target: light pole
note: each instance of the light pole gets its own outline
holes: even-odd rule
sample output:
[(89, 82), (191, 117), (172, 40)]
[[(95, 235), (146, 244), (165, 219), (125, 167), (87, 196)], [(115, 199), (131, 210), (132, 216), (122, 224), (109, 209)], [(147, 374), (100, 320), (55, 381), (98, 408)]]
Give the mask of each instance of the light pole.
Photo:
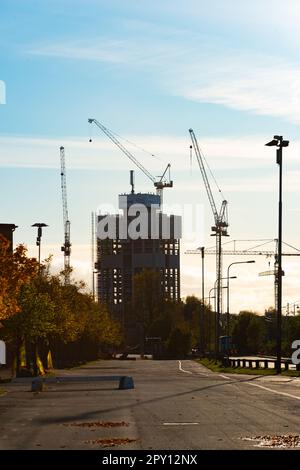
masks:
[[(44, 227), (48, 227), (48, 225), (44, 223), (36, 223), (31, 226), (33, 227), (37, 227), (38, 230), (37, 233), (36, 245), (38, 246), (38, 259), (39, 273), (40, 275), (41, 269), (41, 248), (42, 228)], [(36, 341), (33, 345), (33, 367), (34, 375), (37, 376), (38, 374), (37, 356), (38, 352), (37, 346), (37, 342)]]
[(38, 259), (39, 269), (40, 271), (41, 257), (41, 247), (42, 229), (44, 227), (48, 227), (48, 225), (44, 223), (36, 223), (31, 226), (33, 227), (37, 227), (38, 229), (37, 235), (36, 244), (38, 247)]
[(282, 267), (282, 147), (288, 147), (289, 144), (289, 140), (283, 140), (283, 136), (275, 135), (272, 141), (268, 142), (265, 146), (273, 146), (277, 147), (276, 156), (276, 162), (279, 167), (279, 191), (278, 214), (278, 247), (277, 262), (278, 268), (275, 274), (275, 280), (277, 284), (276, 308), (277, 314), (277, 354), (276, 369), (278, 374), (282, 373), (281, 372), (282, 344), (282, 274), (283, 276)]
[[(219, 340), (218, 342), (219, 334), (219, 316), (218, 312), (216, 312), (215, 325), (216, 323), (215, 340), (215, 347), (216, 355), (219, 351)], [(217, 287), (216, 284), (223, 280), (227, 280), (228, 283), (228, 275), (227, 277), (221, 278), (216, 280), (214, 285), (214, 289), (218, 288)], [(230, 279), (235, 279), (238, 277), (236, 276), (231, 276)], [(228, 286), (224, 287), (227, 288)]]
[(200, 333), (199, 337), (200, 345), (200, 351), (205, 351), (205, 317), (204, 290), (204, 256), (205, 248), (201, 246), (200, 251), (201, 249), (201, 254), (202, 266), (201, 264), (202, 270), (202, 301), (201, 305), (200, 322)]
[(212, 312), (211, 307), (211, 298), (215, 298), (215, 296), (211, 297), (211, 292), (215, 290), (215, 287), (214, 287), (209, 290), (209, 314), (208, 331), (208, 337), (209, 349), (210, 351), (211, 341), (211, 316)]
[(228, 337), (229, 335), (229, 330), (230, 316), (230, 312), (229, 293), (230, 295), (229, 288), (229, 281), (230, 279), (229, 274), (231, 266), (238, 264), (248, 264), (255, 263), (255, 261), (253, 260), (248, 260), (250, 261), (246, 261), (234, 262), (229, 265), (227, 269), (227, 301), (226, 324), (226, 333)]

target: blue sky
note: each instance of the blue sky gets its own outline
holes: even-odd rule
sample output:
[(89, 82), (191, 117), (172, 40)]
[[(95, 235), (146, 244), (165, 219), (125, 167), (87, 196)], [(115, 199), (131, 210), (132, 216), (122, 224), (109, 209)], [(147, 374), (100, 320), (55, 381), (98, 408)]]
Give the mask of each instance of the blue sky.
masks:
[[(57, 0), (32, 1), (2, 0), (0, 6), (0, 79), (6, 84), (6, 104), (0, 105), (0, 183), (3, 196), (1, 200), (1, 221), (17, 223), (16, 242), (24, 242), (34, 254), (32, 222), (42, 221), (49, 224), (44, 236), (45, 254), (53, 253), (56, 269), (62, 262), (60, 251), (63, 234), (60, 196), (59, 147), (63, 144), (66, 149), (69, 207), (72, 228), (73, 258), (76, 276), (90, 280), (90, 213), (103, 203), (117, 204), (117, 194), (127, 190), (131, 166), (123, 155), (95, 128), (93, 132), (94, 143), (89, 144), (90, 130), (86, 120), (93, 116), (116, 132), (161, 157), (157, 159), (128, 147), (154, 175), (160, 174), (166, 163), (171, 162), (175, 189), (165, 191), (165, 204), (201, 204), (205, 207), (203, 237), (191, 242), (183, 240), (182, 251), (200, 244), (211, 245), (210, 228), (212, 217), (198, 168), (194, 161), (192, 173), (189, 164), (189, 127), (193, 127), (203, 150), (229, 203), (230, 235), (234, 238), (276, 238), (277, 170), (273, 151), (263, 146), (277, 132), (290, 139), (291, 144), (285, 153), (285, 240), (298, 247), (299, 219), (300, 79), (299, 40), (300, 5), (298, 1), (256, 0), (239, 2), (231, 0), (151, 2), (147, 1)], [(257, 272), (267, 269), (267, 260), (261, 259), (241, 273), (232, 296), (233, 308), (262, 309), (273, 303), (272, 279), (258, 279)], [(200, 275), (200, 258), (182, 255), (182, 294), (199, 293)], [(300, 273), (298, 257), (286, 260), (284, 302), (298, 300), (298, 281)], [(151, 183), (137, 172), (137, 190), (152, 191)], [(212, 258), (208, 263), (210, 289), (214, 281), (214, 267)]]

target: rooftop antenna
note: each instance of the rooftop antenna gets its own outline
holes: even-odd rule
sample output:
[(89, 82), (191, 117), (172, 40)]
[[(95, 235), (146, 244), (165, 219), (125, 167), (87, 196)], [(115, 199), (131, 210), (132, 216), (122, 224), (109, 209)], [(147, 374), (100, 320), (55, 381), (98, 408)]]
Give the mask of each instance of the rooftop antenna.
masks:
[(130, 170), (130, 180), (131, 190), (131, 194), (135, 194), (134, 193), (135, 177), (134, 170)]

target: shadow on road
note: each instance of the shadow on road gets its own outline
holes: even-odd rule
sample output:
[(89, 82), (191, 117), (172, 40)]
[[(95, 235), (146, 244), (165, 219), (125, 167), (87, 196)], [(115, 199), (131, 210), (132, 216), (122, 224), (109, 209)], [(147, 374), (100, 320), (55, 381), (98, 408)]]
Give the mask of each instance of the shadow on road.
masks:
[[(254, 381), (260, 378), (260, 375), (255, 377), (247, 378), (242, 378), (224, 381), (224, 382), (193, 389), (192, 390), (176, 393), (169, 394), (158, 398), (154, 398), (147, 400), (142, 400), (137, 403), (128, 404), (124, 405), (101, 409), (94, 410), (94, 411), (77, 414), (71, 416), (53, 417), (45, 417), (37, 419), (36, 422), (42, 424), (51, 424), (55, 423), (57, 424), (77, 420), (86, 419), (90, 419), (95, 415), (101, 413), (108, 413), (114, 411), (119, 411), (129, 408), (127, 407), (134, 408), (146, 404), (154, 403), (159, 401), (166, 400), (177, 397), (187, 396), (194, 393), (199, 392), (207, 391), (207, 390), (225, 386), (240, 383)], [(117, 393), (125, 393), (123, 391), (119, 392)]]

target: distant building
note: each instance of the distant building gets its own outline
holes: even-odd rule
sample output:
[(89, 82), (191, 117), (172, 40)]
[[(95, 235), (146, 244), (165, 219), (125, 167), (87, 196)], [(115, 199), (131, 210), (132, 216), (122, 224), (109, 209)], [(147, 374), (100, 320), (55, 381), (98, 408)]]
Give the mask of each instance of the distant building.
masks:
[(13, 250), (13, 233), (17, 227), (16, 225), (12, 224), (0, 224), (0, 235), (4, 236), (10, 243), (11, 250)]
[(160, 273), (161, 294), (163, 298), (176, 301), (180, 299), (180, 255), (181, 217), (163, 214), (160, 209), (160, 196), (154, 194), (132, 193), (119, 196), (119, 207), (124, 214), (108, 215), (98, 215), (97, 248), (97, 287), (98, 299), (108, 305), (111, 311), (115, 313), (126, 326), (126, 320), (124, 316), (125, 306), (132, 301), (134, 289), (134, 275), (145, 269), (150, 269)]

